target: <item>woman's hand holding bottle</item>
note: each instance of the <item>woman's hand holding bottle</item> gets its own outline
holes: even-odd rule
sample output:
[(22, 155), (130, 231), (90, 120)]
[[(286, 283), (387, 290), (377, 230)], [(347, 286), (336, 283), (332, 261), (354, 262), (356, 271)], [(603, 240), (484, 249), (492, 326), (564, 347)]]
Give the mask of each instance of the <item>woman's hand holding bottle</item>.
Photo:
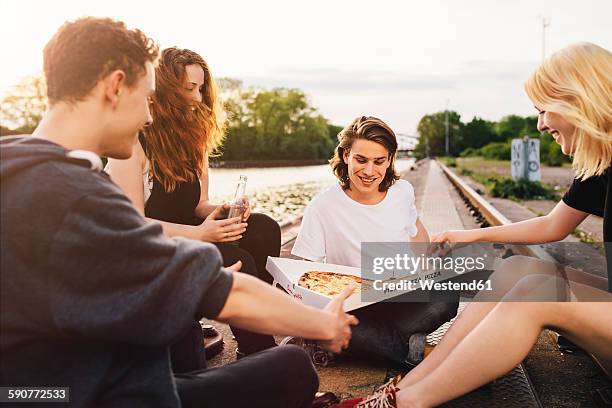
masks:
[(217, 206), (209, 216), (205, 219), (203, 223), (195, 227), (197, 230), (196, 234), (200, 240), (208, 242), (231, 242), (236, 241), (242, 238), (242, 235), (246, 230), (248, 224), (244, 222), (241, 222), (241, 217), (224, 218), (224, 214), (227, 214), (229, 210), (229, 204), (222, 204), (224, 205)]

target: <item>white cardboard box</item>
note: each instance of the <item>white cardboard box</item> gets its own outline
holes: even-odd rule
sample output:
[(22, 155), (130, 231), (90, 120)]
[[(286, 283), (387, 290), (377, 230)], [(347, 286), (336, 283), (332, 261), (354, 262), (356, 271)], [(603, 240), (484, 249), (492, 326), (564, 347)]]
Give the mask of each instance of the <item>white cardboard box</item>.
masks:
[[(330, 264), (276, 257), (268, 257), (266, 267), (268, 271), (274, 278), (274, 285), (278, 284), (287, 292), (296, 299), (304, 303), (317, 308), (324, 308), (331, 299), (331, 298), (298, 285), (299, 278), (306, 272), (311, 271), (325, 271), (345, 274), (357, 276), (361, 277), (361, 272), (359, 268)], [(344, 310), (349, 311), (361, 308), (377, 302), (361, 302), (362, 293), (353, 293), (344, 303)], [(382, 300), (380, 292), (375, 295)], [(389, 299), (397, 294), (389, 294)]]
[[(325, 271), (352, 275), (361, 277), (361, 270), (358, 268), (338, 265), (285, 258), (273, 257), (268, 257), (266, 267), (267, 271), (271, 274), (274, 279), (273, 285), (279, 285), (288, 293), (296, 299), (304, 303), (317, 308), (324, 308), (331, 299), (331, 298), (311, 290), (298, 285), (299, 278), (306, 272), (311, 271)], [(376, 298), (377, 302), (370, 301), (366, 302), (361, 301), (362, 296), (368, 292), (355, 293), (348, 298), (344, 303), (344, 310), (349, 311), (361, 308), (380, 301), (398, 296), (398, 293), (389, 292), (385, 293), (371, 288), (372, 295), (367, 297), (371, 299)], [(422, 278), (438, 282), (457, 275), (451, 271), (438, 272), (423, 275)], [(408, 279), (416, 282), (422, 279), (417, 275), (410, 279)]]

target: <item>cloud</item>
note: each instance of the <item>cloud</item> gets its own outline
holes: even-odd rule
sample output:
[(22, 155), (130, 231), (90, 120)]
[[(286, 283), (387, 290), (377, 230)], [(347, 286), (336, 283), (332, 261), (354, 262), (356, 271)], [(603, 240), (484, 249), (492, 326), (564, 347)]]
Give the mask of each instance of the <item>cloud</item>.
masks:
[(291, 87), (332, 94), (339, 93), (348, 94), (387, 91), (397, 92), (450, 91), (476, 85), (514, 82), (524, 80), (528, 71), (537, 64), (530, 61), (514, 63), (493, 63), (482, 60), (474, 60), (467, 62), (456, 69), (454, 73), (444, 75), (420, 73), (411, 73), (389, 70), (355, 70), (328, 68), (320, 69), (294, 69), (290, 68), (274, 70), (268, 75), (242, 77), (246, 85), (266, 87)]
[(270, 75), (250, 76), (241, 78), (247, 86), (299, 88), (306, 92), (322, 114), (341, 126), (360, 114), (371, 114), (381, 117), (399, 132), (414, 134), (418, 122), (423, 115), (445, 109), (447, 99), (450, 109), (460, 113), (464, 121), (469, 121), (474, 116), (495, 120), (512, 113), (524, 115), (531, 114), (531, 105), (523, 94), (523, 83), (537, 65), (537, 61), (492, 62), (483, 59), (467, 61), (447, 70), (450, 74), (413, 73), (389, 70), (356, 70), (331, 68), (317, 69), (279, 69), (272, 71)]

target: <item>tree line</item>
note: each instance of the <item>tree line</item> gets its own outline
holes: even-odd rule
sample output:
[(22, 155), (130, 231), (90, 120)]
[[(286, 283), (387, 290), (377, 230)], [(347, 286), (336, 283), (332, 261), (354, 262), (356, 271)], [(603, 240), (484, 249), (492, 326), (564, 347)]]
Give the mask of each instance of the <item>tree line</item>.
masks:
[[(281, 88), (266, 89), (249, 87), (245, 88), (240, 80), (221, 77), (218, 81), (221, 99), (226, 113), (225, 127), (227, 136), (215, 156), (214, 160), (225, 161), (306, 160), (326, 160), (330, 158), (337, 143), (337, 134), (343, 127), (332, 124), (313, 107), (305, 93), (299, 89)], [(543, 162), (552, 165), (559, 165), (566, 159), (550, 135), (540, 135), (536, 128), (537, 116), (508, 115), (496, 122), (476, 117), (465, 124), (457, 112), (451, 110), (448, 114), (450, 156), (482, 155), (486, 158), (510, 159), (510, 139), (525, 136), (541, 138), (541, 157)], [(39, 123), (46, 108), (46, 95), (43, 77), (28, 77), (10, 89), (8, 93), (0, 102), (0, 135), (21, 134), (30, 134)], [(439, 156), (445, 155), (445, 112), (441, 111), (423, 116), (418, 124), (417, 130), (419, 141), (414, 152), (418, 158), (428, 155)]]
[[(530, 116), (508, 115), (497, 121), (490, 121), (477, 117), (466, 123), (462, 121), (460, 115), (454, 111), (448, 111), (449, 156), (481, 156), (490, 159), (510, 160), (510, 145), (512, 139), (526, 136), (540, 139), (540, 145), (541, 161), (549, 165), (559, 165), (568, 160), (563, 154), (560, 147), (548, 133), (540, 134), (537, 129), (537, 116)], [(417, 127), (418, 141), (415, 151), (416, 157), (435, 156), (444, 156), (446, 152), (445, 139), (446, 126), (445, 119), (446, 115), (444, 111), (425, 115), (420, 120)]]
[[(298, 89), (281, 88), (267, 89), (243, 87), (241, 81), (222, 77), (218, 82), (220, 90), (220, 96), (226, 115), (225, 129), (227, 137), (216, 153), (214, 160), (227, 161), (262, 160), (326, 160), (330, 158), (337, 143), (336, 136), (342, 128), (331, 123), (313, 107), (305, 93)], [(36, 128), (46, 108), (45, 86), (42, 77), (29, 77), (12, 87), (7, 94), (0, 102), (0, 135), (29, 134)]]
[(235, 161), (250, 160), (287, 160), (330, 159), (337, 142), (337, 134), (343, 128), (332, 124), (311, 105), (305, 93), (299, 89), (277, 88), (269, 90), (250, 88), (244, 89), (240, 80), (220, 79), (219, 83), (225, 111), (227, 115), (226, 126), (226, 139), (220, 150), (219, 160)]

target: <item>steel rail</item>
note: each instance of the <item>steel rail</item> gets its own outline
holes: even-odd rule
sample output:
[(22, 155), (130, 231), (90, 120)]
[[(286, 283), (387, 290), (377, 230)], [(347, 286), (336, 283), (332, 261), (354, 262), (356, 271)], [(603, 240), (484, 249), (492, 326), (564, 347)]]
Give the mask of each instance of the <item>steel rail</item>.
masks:
[[(446, 176), (455, 187), (480, 213), (490, 226), (499, 226), (511, 224), (512, 222), (487, 201), (477, 192), (445, 165), (439, 161), (437, 161)], [(514, 244), (512, 247), (514, 252), (548, 261), (554, 262), (555, 260), (551, 255), (538, 245), (524, 245)]]

